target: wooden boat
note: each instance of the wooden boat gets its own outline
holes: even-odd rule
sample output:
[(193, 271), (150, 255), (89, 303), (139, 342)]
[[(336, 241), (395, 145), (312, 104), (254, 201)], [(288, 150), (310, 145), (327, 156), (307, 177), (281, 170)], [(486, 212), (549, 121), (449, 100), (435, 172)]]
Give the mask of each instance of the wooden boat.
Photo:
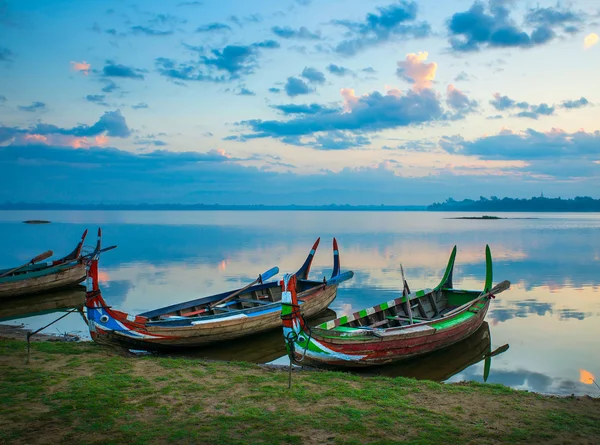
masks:
[[(266, 364), (282, 357), (286, 357), (286, 347), (285, 342), (278, 329), (240, 338), (235, 341), (214, 343), (198, 349), (182, 349), (170, 350), (157, 353), (162, 356), (173, 357), (181, 357), (207, 360), (226, 361), (240, 361), (261, 364)], [(319, 324), (336, 318), (336, 312), (330, 309), (326, 309), (307, 321), (313, 324)]]
[[(86, 296), (87, 319), (92, 338), (97, 342), (116, 344), (135, 349), (154, 350), (195, 347), (226, 340), (230, 340), (280, 327), (281, 299), (282, 291), (278, 282), (262, 282), (278, 272), (277, 268), (259, 276), (257, 280), (244, 288), (165, 307), (133, 316), (113, 309), (103, 300), (98, 284), (98, 263), (95, 259), (90, 266), (91, 289)], [(336, 296), (338, 284), (353, 277), (352, 271), (341, 273), (337, 241), (333, 239), (334, 263), (332, 275), (328, 280), (309, 280), (308, 276), (313, 258), (319, 243), (318, 238), (303, 265), (294, 276), (300, 312), (306, 316), (311, 317), (326, 309)]]
[(491, 365), (491, 358), (508, 350), (509, 346), (504, 345), (492, 351), (491, 335), (489, 324), (484, 321), (479, 329), (467, 338), (448, 347), (411, 360), (407, 360), (379, 367), (353, 368), (356, 372), (376, 375), (393, 377), (402, 376), (422, 380), (445, 381), (469, 367), (484, 360), (483, 375), (483, 382), (487, 381)]
[(62, 289), (47, 293), (29, 296), (26, 298), (13, 298), (0, 301), (0, 322), (3, 321), (40, 315), (59, 311), (64, 309), (75, 308), (83, 308), (85, 301), (86, 290), (85, 286), (77, 285), (68, 288)]
[(456, 250), (455, 246), (440, 284), (433, 289), (423, 289), (411, 294), (404, 279), (403, 296), (311, 328), (304, 320), (298, 310), (298, 299), (296, 291), (296, 276), (286, 275), (283, 280), (282, 313), (284, 336), (290, 357), (294, 363), (328, 367), (355, 367), (379, 365), (410, 359), (430, 352), (443, 349), (468, 337), (480, 327), (488, 310), (491, 297), (509, 288), (510, 284), (507, 280), (492, 288), (492, 260), (489, 246), (486, 246), (486, 278), (483, 292), (453, 289), (453, 272)]
[(87, 234), (87, 229), (83, 234), (80, 241), (71, 253), (57, 260), (43, 263), (38, 262), (51, 256), (53, 251), (45, 252), (22, 266), (10, 269), (0, 270), (0, 299), (45, 292), (79, 284), (86, 279), (86, 265), (81, 253), (84, 241)]

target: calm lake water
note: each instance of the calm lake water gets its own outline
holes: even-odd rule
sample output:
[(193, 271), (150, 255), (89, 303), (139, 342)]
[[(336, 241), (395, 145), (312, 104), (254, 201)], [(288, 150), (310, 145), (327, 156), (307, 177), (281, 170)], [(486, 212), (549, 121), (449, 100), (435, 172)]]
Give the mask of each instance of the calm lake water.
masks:
[[(458, 245), (454, 284), (456, 288), (481, 289), (484, 283), (484, 246), (489, 243), (494, 260), (494, 282), (510, 279), (513, 287), (493, 300), (483, 328), (473, 338), (445, 352), (415, 362), (369, 371), (385, 375), (403, 375), (454, 382), (464, 380), (483, 381), (486, 354), (508, 343), (508, 350), (487, 360), (490, 369), (488, 383), (500, 383), (516, 388), (551, 394), (586, 394), (600, 396), (597, 386), (580, 383), (580, 370), (587, 370), (600, 379), (600, 214), (496, 214), (511, 219), (495, 220), (457, 220), (448, 218), (465, 214), (418, 212), (247, 212), (227, 211), (197, 212), (122, 212), (72, 211), (14, 212), (0, 211), (0, 268), (15, 266), (50, 248), (58, 256), (70, 252), (85, 228), (91, 229), (86, 244), (94, 244), (96, 226), (103, 229), (105, 247), (117, 243), (118, 249), (103, 254), (100, 263), (102, 292), (107, 303), (131, 314), (244, 286), (270, 267), (279, 266), (281, 273), (297, 271), (317, 237), (322, 239), (310, 275), (317, 278), (330, 274), (332, 266), (331, 238), (338, 237), (342, 270), (354, 270), (355, 278), (342, 284), (330, 308), (339, 316), (397, 297), (401, 291), (400, 264), (403, 264), (411, 290), (438, 284), (453, 246)], [(288, 364), (281, 332), (275, 332), (193, 352), (196, 357)], [(48, 332), (71, 332), (90, 337), (80, 315), (72, 314), (49, 328)], [(25, 317), (14, 315), (5, 323), (23, 323), (34, 330), (57, 318), (57, 312)], [(26, 219), (41, 219), (53, 221), (44, 225), (21, 224)], [(12, 310), (6, 302), (0, 302), (0, 313)]]

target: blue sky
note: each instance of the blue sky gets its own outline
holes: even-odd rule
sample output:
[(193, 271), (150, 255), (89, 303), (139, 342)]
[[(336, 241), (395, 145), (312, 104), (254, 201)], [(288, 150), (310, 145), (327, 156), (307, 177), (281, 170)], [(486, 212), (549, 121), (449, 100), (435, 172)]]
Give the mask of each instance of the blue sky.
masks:
[(485, 196), (600, 196), (600, 91), (597, 80), (600, 64), (600, 4), (591, 0), (564, 3), (493, 0), (483, 2), (294, 0), (252, 2), (231, 0), (163, 2), (65, 1), (0, 1), (0, 201), (93, 202), (162, 202), (242, 204), (426, 204), (452, 196), (457, 199)]

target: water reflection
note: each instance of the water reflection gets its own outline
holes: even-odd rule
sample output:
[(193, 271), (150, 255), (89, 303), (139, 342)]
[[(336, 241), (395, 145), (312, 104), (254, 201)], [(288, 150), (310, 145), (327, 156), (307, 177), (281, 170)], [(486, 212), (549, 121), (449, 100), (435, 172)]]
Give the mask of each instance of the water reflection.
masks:
[[(443, 350), (432, 353), (418, 359), (364, 370), (362, 372), (367, 374), (380, 375), (394, 377), (401, 376), (424, 380), (444, 381), (467, 368), (483, 360), (492, 361), (491, 338), (489, 324), (485, 321), (478, 330), (466, 339)], [(482, 376), (482, 380), (487, 380), (487, 376)], [(490, 362), (485, 369), (489, 370)]]
[(73, 308), (82, 308), (85, 301), (85, 286), (77, 286), (65, 290), (57, 291), (40, 295), (35, 295), (5, 300), (0, 303), (0, 321), (6, 321), (16, 319), (38, 316), (44, 314), (48, 314), (55, 313), (62, 310), (67, 310)]
[[(131, 313), (138, 313), (167, 305), (225, 291), (251, 282), (262, 271), (278, 265), (282, 273), (298, 270), (315, 238), (323, 238), (310, 275), (317, 278), (330, 274), (332, 265), (330, 241), (334, 234), (339, 240), (342, 268), (355, 271), (354, 279), (342, 285), (331, 307), (340, 316), (398, 297), (400, 290), (400, 263), (404, 266), (410, 288), (426, 288), (438, 283), (454, 243), (458, 245), (454, 286), (469, 289), (481, 289), (484, 278), (484, 245), (489, 244), (493, 254), (495, 282), (510, 279), (513, 287), (493, 301), (487, 319), (492, 327), (495, 345), (510, 343), (510, 352), (494, 358), (490, 380), (528, 388), (546, 388), (545, 392), (560, 392), (571, 384), (580, 367), (600, 374), (600, 354), (594, 354), (600, 334), (600, 217), (596, 215), (511, 214), (498, 216), (520, 217), (535, 216), (536, 220), (445, 220), (450, 214), (406, 212), (0, 212), (0, 268), (21, 263), (47, 249), (57, 252), (69, 251), (83, 229), (102, 225), (106, 244), (117, 244), (120, 248), (103, 256), (100, 264), (102, 292), (108, 304)], [(482, 380), (485, 362), (478, 362), (459, 372), (460, 378)], [(80, 318), (73, 316), (59, 322), (59, 330), (66, 331), (87, 330)], [(52, 321), (47, 314), (21, 320), (33, 329)], [(18, 223), (26, 219), (51, 219), (52, 224), (34, 226)], [(593, 393), (593, 388), (576, 385), (570, 392)], [(273, 341), (283, 343), (278, 334)]]

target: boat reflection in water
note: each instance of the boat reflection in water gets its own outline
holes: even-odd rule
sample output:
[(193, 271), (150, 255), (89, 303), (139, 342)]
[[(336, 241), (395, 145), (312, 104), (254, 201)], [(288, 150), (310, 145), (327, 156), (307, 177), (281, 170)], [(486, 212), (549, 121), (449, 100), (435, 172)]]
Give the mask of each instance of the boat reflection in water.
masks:
[(353, 372), (365, 375), (377, 375), (393, 377), (401, 376), (423, 380), (444, 381), (475, 364), (485, 359), (483, 381), (487, 381), (491, 365), (491, 358), (504, 352), (509, 348), (508, 343), (492, 351), (491, 346), (491, 338), (489, 324), (485, 321), (479, 329), (466, 339), (447, 348), (427, 355), (417, 359), (384, 366), (355, 370)]
[[(182, 357), (226, 361), (241, 361), (262, 364), (269, 363), (286, 355), (286, 351), (285, 342), (280, 329), (276, 329), (270, 331), (240, 338), (217, 344), (207, 346), (196, 350), (172, 351), (168, 353), (155, 353), (158, 355), (174, 357)], [(308, 324), (315, 325), (329, 321), (336, 318), (336, 312), (330, 309), (326, 309), (318, 314), (314, 317), (307, 319)]]
[(82, 308), (85, 302), (85, 293), (86, 287), (79, 285), (74, 287), (64, 289), (59, 291), (49, 292), (43, 294), (23, 297), (5, 300), (0, 301), (0, 321), (5, 321), (35, 316), (55, 312), (62, 312), (69, 309)]

